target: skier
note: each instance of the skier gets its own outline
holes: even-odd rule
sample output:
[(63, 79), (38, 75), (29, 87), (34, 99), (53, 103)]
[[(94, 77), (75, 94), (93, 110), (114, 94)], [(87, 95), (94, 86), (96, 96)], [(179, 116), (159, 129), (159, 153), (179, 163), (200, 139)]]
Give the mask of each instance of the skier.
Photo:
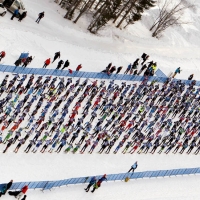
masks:
[(150, 56), (145, 53), (143, 53), (141, 57), (143, 60), (144, 61), (140, 64), (143, 65), (144, 64), (149, 57)]
[(56, 52), (54, 56), (54, 58), (52, 62), (52, 63), (58, 58), (60, 58), (61, 54), (60, 56), (60, 51), (58, 52)]
[(131, 167), (129, 171), (128, 172), (128, 173), (132, 171), (134, 174), (134, 172), (138, 165), (137, 162), (137, 160)]
[(195, 74), (191, 74), (188, 78), (188, 80), (192, 80), (194, 75)]
[(19, 142), (14, 151), (13, 152), (17, 153), (22, 144), (26, 143), (25, 142), (25, 140), (23, 139), (21, 139), (17, 141), (19, 141)]
[(112, 74), (115, 70), (116, 72), (116, 67), (114, 66), (112, 66), (108, 73), (108, 75)]
[(60, 144), (56, 151), (55, 152), (59, 153), (63, 147), (64, 146), (66, 145), (66, 140), (64, 139), (62, 139)]
[(60, 69), (64, 62), (65, 61), (61, 60), (58, 62), (57, 68), (56, 66), (56, 69)]
[(30, 64), (33, 59), (32, 56), (30, 56), (27, 58), (26, 59), (23, 65), (21, 66), (25, 68), (26, 68), (28, 64)]
[[(92, 194), (95, 190), (96, 189), (102, 185), (100, 184), (104, 181), (107, 181), (106, 174), (104, 174), (97, 182), (95, 187), (95, 183), (94, 186), (94, 187), (92, 191), (91, 190)], [(97, 187), (96, 188), (96, 186), (97, 186)]]
[(27, 11), (24, 11), (20, 16), (18, 20), (20, 23), (27, 15)]
[(18, 200), (21, 199), (22, 196), (26, 193), (28, 189), (28, 185), (25, 185), (21, 190), (21, 191), (16, 197)]
[(43, 153), (44, 153), (44, 152), (47, 148), (50, 143), (51, 143), (51, 139), (47, 140), (46, 141), (46, 142), (44, 146), (42, 148), (40, 152)]
[[(42, 142), (42, 140), (38, 140), (36, 145), (32, 151), (34, 153), (36, 153), (38, 148), (41, 146)], [(35, 140), (33, 139), (33, 141), (37, 141)]]
[(124, 74), (128, 74), (129, 70), (130, 71), (132, 66), (131, 63), (127, 66), (126, 72), (125, 70)]
[(5, 51), (1, 51), (0, 54), (0, 61), (4, 58), (6, 54)]
[(44, 63), (43, 68), (45, 68), (49, 65), (51, 61), (50, 62), (50, 58), (48, 58)]
[(35, 146), (35, 141), (31, 140), (30, 141), (30, 142), (26, 149), (23, 151), (26, 153), (28, 153), (30, 149), (34, 144)]
[(79, 64), (76, 69), (76, 71), (78, 71), (83, 67), (81, 66), (83, 65)]
[(67, 60), (66, 60), (62, 69), (62, 70), (66, 68), (70, 65), (70, 62)]
[(44, 17), (45, 13), (44, 11), (40, 13), (39, 12), (37, 20), (34, 22), (37, 22), (39, 25), (40, 20)]
[(121, 66), (117, 68), (117, 70), (116, 74), (119, 74), (123, 67), (124, 66)]
[(87, 192), (91, 189), (89, 188), (96, 183), (96, 177), (94, 177), (96, 176), (92, 177), (88, 185), (85, 189), (86, 193)]
[(85, 141), (85, 144), (81, 150), (80, 153), (84, 153), (84, 152), (86, 149), (91, 143), (90, 139), (89, 139)]
[(94, 182), (93, 189), (91, 192), (93, 193), (96, 189), (99, 189), (97, 188), (101, 186), (100, 185), (97, 181), (95, 184)]
[(21, 65), (22, 61), (22, 59), (20, 58), (16, 60), (14, 64), (16, 65), (14, 66), (18, 66)]
[(181, 71), (179, 66), (175, 71), (172, 77), (172, 78), (176, 78), (174, 77), (178, 74), (177, 73), (181, 74), (180, 73), (182, 70)]
[(93, 141), (93, 145), (92, 146), (88, 152), (89, 153), (91, 154), (98, 144), (99, 141), (95, 140), (97, 141)]
[(6, 152), (8, 148), (12, 145), (13, 141), (13, 138), (12, 138), (8, 140), (7, 139), (8, 143), (4, 151), (2, 152), (5, 153)]
[(16, 18), (19, 14), (20, 7), (19, 6), (16, 10), (15, 8), (13, 15), (12, 14), (11, 20), (13, 20), (15, 16)]
[(0, 193), (0, 197), (3, 195), (7, 194), (6, 193), (10, 188), (12, 186), (13, 180), (10, 181), (10, 182), (5, 185), (2, 189)]

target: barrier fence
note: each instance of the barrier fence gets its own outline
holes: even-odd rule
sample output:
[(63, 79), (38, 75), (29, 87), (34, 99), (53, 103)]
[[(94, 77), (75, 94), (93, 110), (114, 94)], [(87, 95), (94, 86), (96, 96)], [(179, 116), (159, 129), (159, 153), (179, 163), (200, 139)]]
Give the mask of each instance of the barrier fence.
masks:
[[(151, 178), (166, 177), (176, 176), (181, 175), (200, 174), (200, 168), (185, 168), (183, 169), (161, 170), (157, 171), (148, 171), (131, 173), (127, 173), (111, 174), (107, 175), (107, 181), (121, 181), (128, 177), (128, 178), (133, 179)], [(71, 178), (62, 180), (54, 181), (45, 181), (25, 182), (17, 182), (13, 183), (10, 189), (10, 190), (14, 190), (21, 189), (23, 186), (28, 185), (29, 189), (39, 189), (46, 190), (58, 187), (76, 184), (81, 184), (88, 183), (90, 180), (92, 176), (91, 177), (87, 176), (89, 177), (85, 177)], [(4, 185), (5, 187), (5, 182), (4, 184), (0, 184), (0, 190)], [(102, 175), (98, 175), (97, 178), (98, 179), (102, 177)]]
[[(5, 72), (15, 73), (22, 74), (28, 74), (45, 75), (74, 77), (83, 78), (105, 79), (123, 80), (128, 81), (141, 81), (145, 78), (143, 76), (139, 76), (123, 74), (115, 74), (107, 75), (106, 73), (96, 72), (89, 72), (77, 71), (73, 71), (73, 73), (69, 73), (69, 71), (67, 70), (48, 69), (38, 68), (25, 68), (13, 66), (5, 65), (1, 65), (0, 63), (0, 71)], [(149, 77), (148, 81), (150, 82), (152, 81), (156, 81), (160, 83), (163, 83), (167, 80), (167, 76), (159, 69), (158, 69), (155, 74), (157, 76), (153, 76)], [(186, 84), (187, 85), (188, 85), (192, 82), (189, 80), (173, 79), (176, 80), (181, 80), (181, 82)], [(200, 86), (200, 81), (196, 81), (196, 86)]]

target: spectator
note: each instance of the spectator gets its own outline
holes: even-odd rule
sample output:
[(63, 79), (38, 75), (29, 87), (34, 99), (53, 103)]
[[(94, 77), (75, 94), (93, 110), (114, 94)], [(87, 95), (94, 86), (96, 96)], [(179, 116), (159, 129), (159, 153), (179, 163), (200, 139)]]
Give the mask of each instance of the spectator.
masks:
[(44, 17), (45, 13), (44, 11), (38, 14), (38, 17), (36, 21), (39, 25), (40, 20)]
[(24, 11), (20, 16), (18, 20), (19, 21), (21, 22), (27, 15), (27, 11)]
[(14, 12), (11, 18), (12, 21), (14, 18), (15, 16), (16, 18), (19, 14), (20, 7), (18, 7)]

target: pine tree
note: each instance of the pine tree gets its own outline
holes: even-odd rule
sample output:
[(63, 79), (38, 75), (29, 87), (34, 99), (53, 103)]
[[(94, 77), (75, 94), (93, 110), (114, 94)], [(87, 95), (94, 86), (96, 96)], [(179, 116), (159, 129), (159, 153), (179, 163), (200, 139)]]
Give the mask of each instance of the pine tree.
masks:
[(65, 18), (71, 20), (73, 17), (75, 11), (82, 2), (84, 0), (74, 0), (70, 3), (72, 4), (67, 8), (67, 12), (64, 17)]
[(137, 21), (141, 20), (142, 14), (145, 11), (143, 10), (147, 10), (154, 6), (155, 6), (155, 1), (151, 0), (139, 0), (141, 1), (137, 1), (134, 7), (131, 11), (129, 16), (126, 19), (126, 25), (124, 27), (125, 29), (128, 25), (133, 24)]
[(127, 1), (126, 8), (123, 13), (122, 17), (120, 21), (116, 27), (119, 28), (124, 21), (126, 20), (127, 23), (125, 27), (129, 25), (129, 24), (133, 24), (136, 21), (140, 20), (143, 12), (148, 9), (154, 6), (155, 2), (154, 0), (132, 0), (128, 2)]
[(114, 17), (113, 12), (113, 7), (114, 9), (113, 4), (114, 6), (113, 1), (109, 0), (106, 0), (102, 5), (93, 16), (94, 18), (93, 20), (88, 27), (88, 30), (92, 33), (96, 34), (99, 29), (106, 25), (108, 21)]
[(87, 0), (89, 1), (85, 1), (80, 10), (79, 14), (74, 21), (74, 23), (76, 23), (82, 15), (90, 9), (96, 0)]

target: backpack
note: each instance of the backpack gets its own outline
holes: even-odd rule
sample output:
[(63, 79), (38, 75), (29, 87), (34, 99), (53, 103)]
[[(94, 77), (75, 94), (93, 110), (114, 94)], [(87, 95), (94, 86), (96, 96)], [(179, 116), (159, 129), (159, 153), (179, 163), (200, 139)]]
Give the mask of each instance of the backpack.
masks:
[(145, 53), (143, 53), (141, 57), (144, 59), (146, 58), (147, 54)]
[(127, 177), (125, 178), (125, 182), (127, 182), (131, 179), (128, 177)]
[(4, 185), (1, 190), (1, 193), (4, 194), (5, 194), (7, 188), (6, 185)]

